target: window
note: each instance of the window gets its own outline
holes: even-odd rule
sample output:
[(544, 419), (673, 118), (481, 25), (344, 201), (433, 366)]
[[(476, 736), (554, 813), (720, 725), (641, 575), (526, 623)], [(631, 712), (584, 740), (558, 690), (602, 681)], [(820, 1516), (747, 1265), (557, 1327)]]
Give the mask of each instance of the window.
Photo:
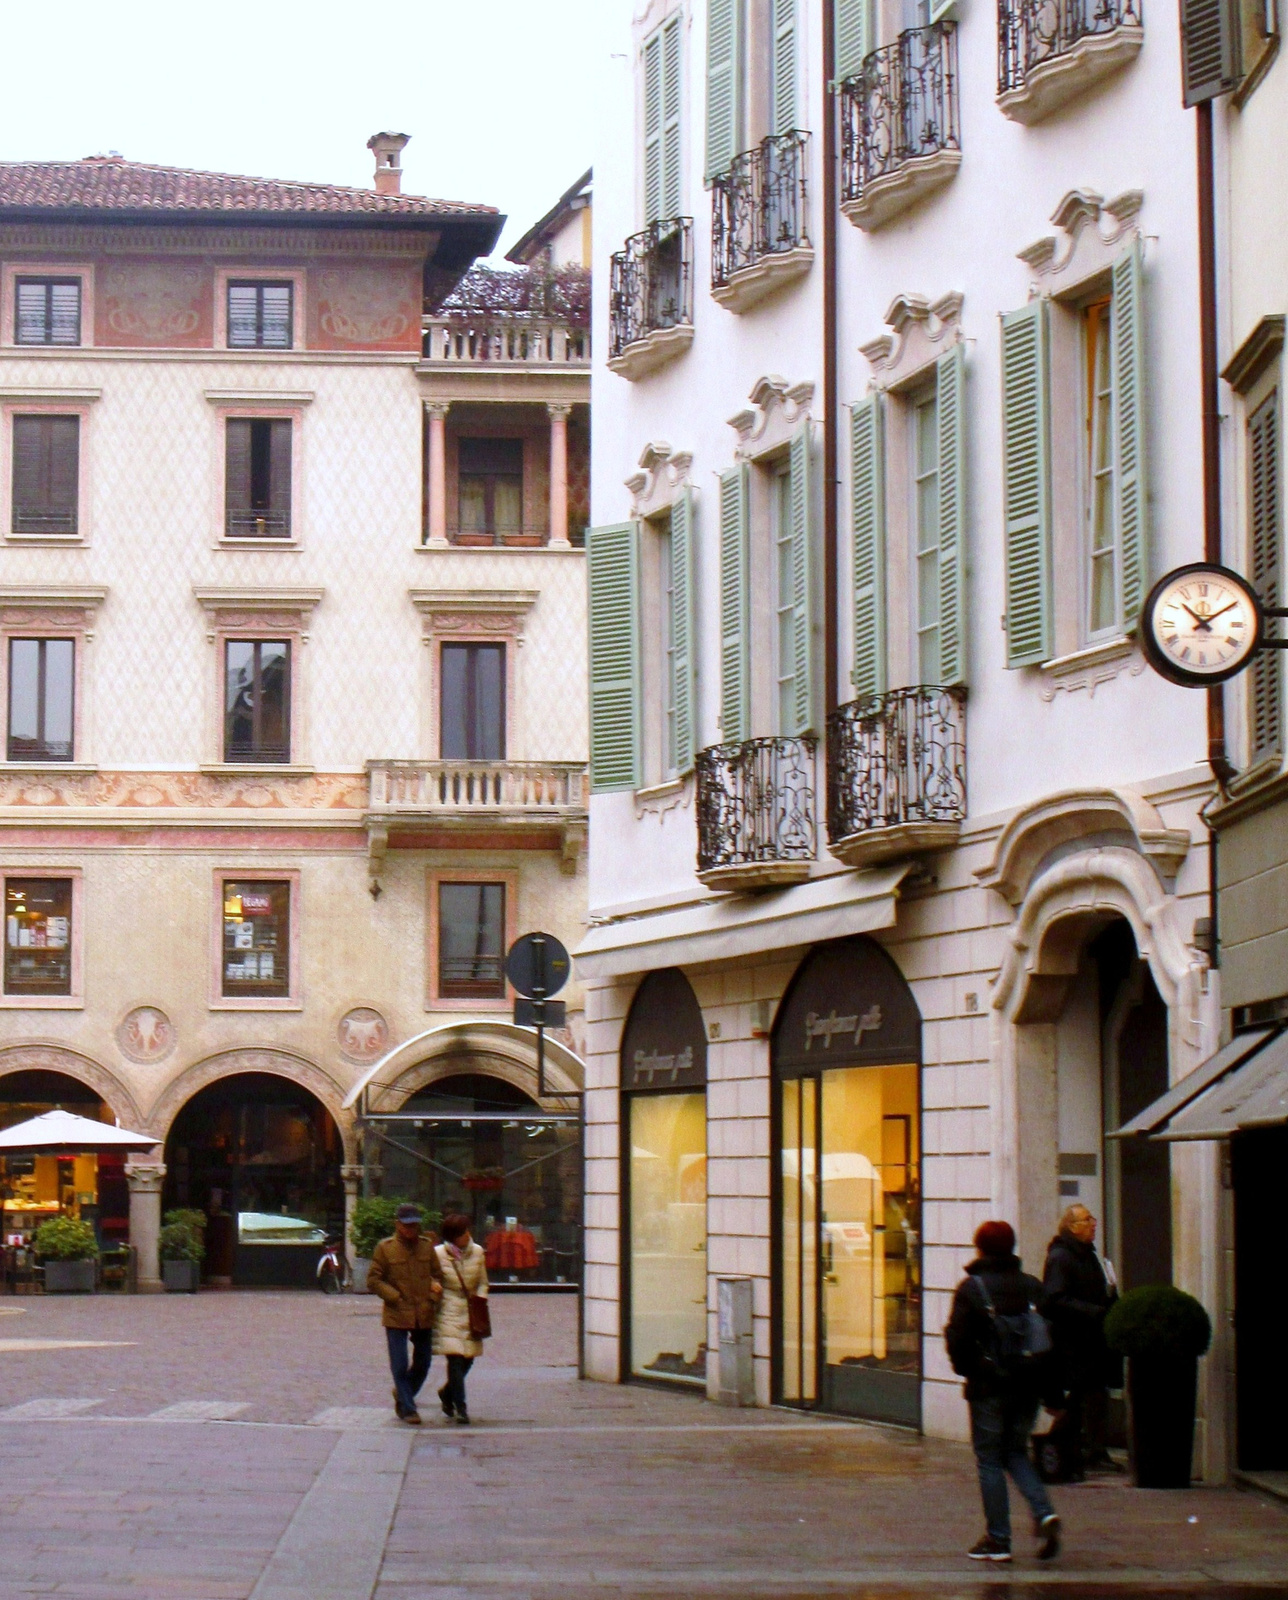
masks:
[(227, 343), (230, 348), (254, 348), (287, 349), (292, 348), (293, 285), (281, 282), (244, 282), (229, 282), (227, 289)]
[(288, 418), (256, 419), (229, 418), (226, 423), (226, 532), (229, 537), (284, 538), (290, 537), (292, 421)]
[(675, 652), (676, 646), (675, 630), (676, 578), (671, 518), (668, 513), (658, 530), (659, 595), (661, 707), (661, 763), (663, 776), (668, 779), (675, 776), (677, 768), (676, 712), (677, 696)]
[(440, 755), (445, 760), (502, 760), (505, 754), (505, 645), (496, 644), (444, 643), (441, 648)]
[(785, 733), (794, 731), (794, 714), (796, 690), (796, 666), (794, 633), (796, 594), (790, 472), (785, 463), (771, 478), (772, 512), (776, 580), (775, 603), (776, 732)]
[(16, 283), (15, 302), (15, 343), (23, 345), (47, 345), (76, 346), (80, 344), (81, 284), (79, 278), (19, 278)]
[(4, 991), (7, 996), (68, 996), (72, 994), (72, 880), (68, 878), (8, 878), (5, 883), (5, 909), (6, 917)]
[(13, 419), (12, 533), (22, 535), (75, 535), (78, 530), (78, 508), (80, 419), (76, 416), (40, 415), (15, 415)]
[(1083, 342), (1086, 378), (1085, 384), (1087, 567), (1087, 631), (1091, 637), (1121, 625), (1117, 610), (1118, 566), (1115, 507), (1115, 470), (1113, 446), (1113, 389), (1111, 363), (1112, 303), (1106, 298), (1087, 307), (1083, 314)]
[(459, 533), (464, 543), (498, 543), (523, 534), (523, 439), (485, 438), (459, 438), (458, 446)]
[(224, 760), (230, 762), (287, 763), (290, 759), (290, 644), (286, 641), (237, 640), (225, 641), (225, 721)]
[(505, 948), (505, 887), (504, 883), (442, 882), (438, 883), (438, 994), (443, 998), (466, 999), (505, 999), (503, 963)]
[(8, 667), (9, 707), (7, 760), (66, 762), (73, 760), (74, 641), (69, 639), (10, 638)]
[(221, 994), (226, 998), (287, 998), (290, 994), (290, 913), (291, 885), (289, 881), (224, 880), (222, 888), (222, 923)]
[[(1280, 419), (1278, 390), (1273, 390), (1249, 416), (1246, 424), (1249, 468), (1248, 489), (1250, 532), (1250, 577), (1264, 605), (1278, 608), (1282, 603), (1282, 539), (1280, 485)], [(1253, 764), (1282, 752), (1282, 658), (1279, 650), (1259, 651), (1249, 673), (1250, 757)], [(1282, 630), (1274, 628), (1271, 636), (1278, 636)]]
[(681, 17), (677, 12), (645, 41), (643, 94), (644, 116), (644, 177), (645, 223), (678, 217), (681, 207)]
[(935, 685), (941, 682), (940, 619), (940, 584), (939, 425), (937, 396), (933, 392), (918, 399), (911, 406), (913, 438), (913, 514), (915, 541), (915, 571), (914, 593), (917, 681), (923, 685)]

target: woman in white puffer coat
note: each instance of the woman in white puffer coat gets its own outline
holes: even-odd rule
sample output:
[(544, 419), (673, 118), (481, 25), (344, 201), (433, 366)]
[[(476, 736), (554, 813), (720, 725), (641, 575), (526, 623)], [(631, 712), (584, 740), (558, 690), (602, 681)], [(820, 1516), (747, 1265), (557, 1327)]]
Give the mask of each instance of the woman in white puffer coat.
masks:
[(434, 1328), (434, 1352), (443, 1354), (447, 1362), (447, 1381), (438, 1392), (444, 1414), (462, 1425), (469, 1425), (465, 1380), (475, 1358), (483, 1353), (483, 1343), (470, 1331), (469, 1296), (488, 1297), (489, 1289), (484, 1249), (472, 1240), (470, 1219), (457, 1213), (444, 1217), (440, 1227), (443, 1242), (436, 1247), (442, 1275), (443, 1291)]

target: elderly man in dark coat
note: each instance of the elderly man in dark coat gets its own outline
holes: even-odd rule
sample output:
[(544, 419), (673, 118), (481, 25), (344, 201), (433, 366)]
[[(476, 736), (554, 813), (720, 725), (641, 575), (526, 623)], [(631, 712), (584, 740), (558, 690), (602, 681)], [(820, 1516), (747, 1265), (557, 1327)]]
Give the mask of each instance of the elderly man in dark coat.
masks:
[(1072, 1205), (1062, 1216), (1057, 1234), (1049, 1246), (1044, 1271), (1045, 1311), (1053, 1326), (1054, 1378), (1059, 1393), (1051, 1398), (1061, 1413), (1055, 1428), (1064, 1436), (1066, 1452), (1076, 1478), (1083, 1477), (1087, 1466), (1115, 1468), (1104, 1443), (1109, 1383), (1119, 1381), (1116, 1361), (1105, 1343), (1104, 1319), (1118, 1292), (1111, 1270), (1095, 1250), (1097, 1220), (1085, 1205)]

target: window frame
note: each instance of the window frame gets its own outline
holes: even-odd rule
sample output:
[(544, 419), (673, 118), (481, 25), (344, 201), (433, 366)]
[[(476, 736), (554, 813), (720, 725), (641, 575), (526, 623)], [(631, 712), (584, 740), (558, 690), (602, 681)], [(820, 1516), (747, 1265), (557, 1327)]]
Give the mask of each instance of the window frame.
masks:
[[(503, 763), (507, 761), (509, 747), (510, 677), (510, 652), (505, 639), (475, 639), (439, 639), (436, 644), (438, 693), (437, 700), (437, 737), (441, 760), (459, 762), (466, 764), (489, 762)], [(496, 757), (447, 756), (442, 753), (442, 736), (444, 721), (444, 691), (446, 680), (444, 665), (444, 652), (451, 647), (475, 650), (484, 648), (501, 651), (500, 698), (500, 736), (501, 754)]]
[[(0, 744), (0, 771), (45, 773), (95, 770), (89, 756), (91, 724), (88, 701), (92, 679), (86, 665), (93, 641), (97, 608), (107, 596), (106, 588), (66, 589), (60, 594), (35, 590), (26, 594), (19, 588), (0, 591), (0, 702), (4, 719), (3, 740)], [(74, 755), (70, 761), (8, 760), (10, 643), (15, 639), (59, 638), (71, 641), (74, 649), (72, 746)]]
[[(216, 269), (214, 277), (213, 349), (237, 359), (250, 357), (262, 360), (291, 360), (306, 348), (305, 331), (307, 326), (305, 301), (306, 275), (303, 270), (257, 270), (253, 265), (239, 268), (221, 267)], [(228, 343), (228, 290), (233, 285), (247, 283), (263, 286), (289, 285), (291, 289), (291, 343), (289, 347), (233, 346)]]
[[(0, 402), (0, 537), (6, 545), (80, 549), (90, 543), (91, 513), (89, 459), (92, 440), (91, 411), (97, 392), (63, 400), (41, 397), (26, 401), (16, 397)], [(76, 532), (14, 532), (15, 421), (18, 417), (75, 417), (79, 423), (76, 489)]]
[[(15, 277), (13, 343), (18, 348), (53, 348), (62, 350), (80, 348), (82, 341), (82, 307), (83, 281), (80, 275), (61, 276), (31, 275), (26, 274)], [(53, 289), (74, 286), (76, 291), (75, 338), (71, 340), (56, 340), (51, 337), (35, 340), (21, 339), (19, 325), (21, 289), (36, 284), (44, 289), (45, 309), (45, 331), (52, 335), (54, 322)]]
[(521, 723), (518, 693), (518, 667), (524, 639), (525, 618), (538, 597), (535, 591), (411, 589), (408, 596), (420, 616), (427, 678), (421, 704), (421, 748), (428, 760), (441, 760), (441, 696), (442, 692), (441, 643), (505, 643), (505, 722), (507, 762), (524, 759), (524, 731)]
[[(94, 268), (87, 263), (44, 259), (29, 261), (14, 259), (5, 261), (0, 271), (0, 347), (15, 349), (38, 359), (58, 359), (95, 346), (94, 330), (95, 324)], [(17, 284), (20, 279), (77, 280), (80, 286), (80, 311), (79, 342), (74, 345), (20, 344), (16, 340)]]
[[(301, 871), (297, 868), (276, 868), (258, 861), (244, 867), (221, 865), (212, 868), (211, 887), (210, 954), (208, 1009), (214, 1011), (302, 1011), (304, 1002), (301, 968), (303, 904)], [(235, 881), (242, 883), (289, 884), (288, 937), (288, 972), (289, 992), (287, 996), (225, 996), (223, 990), (224, 884)]]
[[(7, 766), (65, 766), (74, 764), (76, 757), (76, 733), (78, 660), (77, 641), (74, 635), (54, 633), (29, 634), (13, 633), (4, 637), (5, 663), (5, 702), (4, 759)], [(48, 656), (45, 647), (52, 643), (70, 644), (72, 651), (69, 755), (65, 756), (15, 756), (12, 752), (13, 738), (13, 647), (20, 643), (34, 643), (41, 647), (38, 654), (42, 669)], [(47, 671), (38, 670), (38, 677), (44, 681), (37, 692), (42, 712), (47, 699)]]
[(426, 872), (426, 973), (424, 1010), (429, 1011), (468, 1011), (488, 1013), (508, 1013), (513, 1005), (513, 991), (508, 981), (504, 983), (502, 996), (489, 999), (445, 997), (440, 992), (439, 973), (440, 930), (439, 925), (439, 889), (442, 884), (474, 883), (501, 884), (504, 889), (503, 946), (506, 951), (518, 934), (518, 870), (500, 868), (493, 870), (454, 870), (450, 868), (428, 868)]
[[(1082, 432), (1079, 457), (1080, 587), (1080, 630), (1082, 642), (1089, 646), (1120, 637), (1126, 626), (1120, 603), (1122, 556), (1118, 495), (1120, 472), (1116, 444), (1118, 398), (1115, 391), (1112, 346), (1114, 327), (1112, 294), (1096, 293), (1076, 307), (1079, 323), (1081, 388), (1078, 401)], [(1113, 617), (1098, 627), (1093, 624), (1094, 604), (1095, 562), (1107, 555), (1110, 563)], [(1097, 546), (1098, 478), (1108, 478), (1109, 543)], [(1098, 366), (1102, 353), (1106, 371), (1103, 412)], [(1107, 467), (1097, 463), (1100, 448), (1107, 453)], [(1092, 343), (1093, 317), (1100, 336)]]
[[(932, 368), (927, 381), (902, 398), (906, 412), (908, 432), (907, 450), (908, 532), (910, 627), (909, 669), (914, 683), (921, 686), (938, 686), (943, 679), (942, 634), (943, 620), (938, 602), (942, 584), (940, 499), (943, 467), (939, 451), (939, 392), (936, 371)], [(922, 611), (921, 568), (923, 557), (933, 556), (936, 603), (934, 623), (927, 626)], [(935, 491), (934, 540), (923, 548), (921, 482), (933, 478)], [(921, 471), (922, 418), (928, 411), (933, 435), (933, 465), (926, 473)], [(923, 636), (934, 632), (935, 673), (927, 673), (923, 648)]]
[[(289, 766), (291, 762), (291, 743), (293, 704), (293, 659), (296, 653), (291, 638), (268, 638), (256, 637), (225, 637), (222, 648), (223, 688), (222, 704), (223, 730), (222, 745), (224, 764), (230, 766)], [(230, 662), (230, 650), (235, 646), (251, 646), (253, 664), (252, 682), (256, 687), (258, 698), (252, 710), (252, 721), (262, 721), (262, 697), (263, 676), (261, 651), (266, 645), (285, 645), (285, 723), (287, 746), (284, 759), (260, 761), (254, 756), (237, 756), (230, 753), (231, 737), (230, 724), (231, 712), (228, 701)]]
[[(43, 879), (68, 881), (71, 885), (71, 957), (70, 992), (62, 995), (31, 995), (11, 994), (6, 991), (4, 970), (0, 967), (0, 1010), (84, 1010), (84, 958), (83, 869), (79, 867), (57, 866), (37, 863), (29, 865), (5, 865), (0, 871), (0, 891), (7, 907), (7, 887), (10, 879)], [(7, 924), (4, 933), (7, 949)]]
[[(214, 421), (210, 462), (210, 493), (212, 509), (211, 548), (230, 550), (296, 550), (303, 546), (306, 529), (303, 513), (303, 458), (308, 443), (304, 423), (306, 407), (312, 401), (312, 394), (284, 395), (275, 400), (270, 391), (261, 402), (249, 395), (213, 390), (206, 392)], [(230, 535), (227, 530), (227, 423), (233, 420), (291, 422), (291, 454), (289, 532), (287, 536)]]
[[(311, 614), (326, 592), (320, 588), (232, 589), (194, 585), (193, 592), (207, 619), (206, 635), (211, 654), (204, 746), (208, 757), (201, 764), (201, 770), (219, 774), (311, 773), (314, 769), (308, 763), (310, 724), (308, 701), (310, 683), (309, 650)], [(284, 763), (241, 762), (225, 760), (225, 646), (227, 642), (286, 639), (291, 645), (291, 672), (289, 720), (291, 761)]]

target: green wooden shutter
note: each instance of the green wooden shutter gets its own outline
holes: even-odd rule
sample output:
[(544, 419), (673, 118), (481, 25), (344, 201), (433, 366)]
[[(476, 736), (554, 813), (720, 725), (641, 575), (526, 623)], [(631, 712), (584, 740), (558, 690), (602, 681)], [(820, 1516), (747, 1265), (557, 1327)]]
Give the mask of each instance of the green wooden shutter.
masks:
[(662, 29), (661, 94), (661, 217), (668, 218), (679, 216), (681, 208), (681, 37), (680, 19), (677, 13)]
[(815, 525), (813, 493), (812, 444), (810, 423), (804, 422), (793, 436), (790, 449), (790, 504), (792, 531), (792, 635), (794, 686), (792, 726), (781, 731), (797, 736), (810, 731), (815, 727), (814, 656), (814, 633), (815, 611), (813, 584)]
[(720, 474), (721, 742), (738, 743), (750, 737), (750, 705), (748, 528), (749, 470), (744, 463)]
[(964, 682), (967, 668), (965, 587), (966, 577), (964, 347), (958, 343), (936, 361), (939, 487), (939, 589), (941, 682), (947, 686)]
[(1051, 540), (1049, 421), (1050, 398), (1046, 302), (1037, 300), (1002, 318), (1003, 444), (1003, 474), (1008, 668), (1039, 663), (1052, 655)]
[(772, 54), (771, 133), (777, 135), (792, 131), (796, 126), (796, 81), (797, 73), (796, 50), (796, 0), (772, 0)]
[[(1279, 396), (1274, 391), (1248, 419), (1249, 493), (1251, 580), (1265, 606), (1281, 606), (1282, 548), (1280, 483)], [(1278, 650), (1265, 650), (1254, 657), (1249, 677), (1250, 756), (1253, 763), (1279, 753), (1282, 747), (1282, 656)], [(1272, 624), (1272, 637), (1280, 630)]]
[(874, 395), (854, 406), (851, 419), (851, 496), (853, 556), (853, 666), (851, 677), (857, 698), (884, 692), (887, 686), (886, 638), (884, 416), (882, 397)]
[(1224, 94), (1237, 87), (1240, 79), (1240, 26), (1238, 0), (1181, 0), (1182, 83), (1184, 105), (1189, 107)]
[(742, 146), (742, 20), (743, 0), (709, 0), (707, 42), (706, 175), (708, 181), (726, 171)]
[(672, 507), (670, 521), (671, 579), (672, 703), (674, 707), (674, 750), (676, 773), (681, 776), (691, 771), (694, 765), (696, 737), (695, 672), (696, 666), (694, 556), (694, 502), (692, 490), (686, 489)]
[(870, 0), (832, 0), (834, 8), (835, 60), (835, 76), (838, 82), (859, 73), (865, 57), (871, 49), (868, 21)]
[(649, 37), (644, 46), (643, 68), (644, 198), (646, 222), (653, 222), (662, 216), (662, 37), (660, 30)]
[(640, 635), (639, 618), (639, 524), (633, 521), (588, 530), (586, 543), (589, 587), (590, 722), (591, 786), (594, 792), (637, 788), (641, 781)]
[(1112, 323), (1111, 374), (1115, 435), (1115, 480), (1119, 546), (1120, 617), (1125, 631), (1135, 628), (1144, 599), (1148, 570), (1143, 311), (1141, 245), (1138, 239), (1114, 264), (1112, 275)]

